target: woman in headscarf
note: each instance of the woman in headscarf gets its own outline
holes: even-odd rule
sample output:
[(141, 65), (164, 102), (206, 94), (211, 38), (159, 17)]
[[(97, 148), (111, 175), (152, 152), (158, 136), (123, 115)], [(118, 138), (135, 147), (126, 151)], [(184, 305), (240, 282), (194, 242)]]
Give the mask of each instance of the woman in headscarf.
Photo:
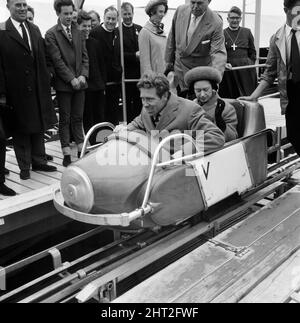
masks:
[(225, 137), (225, 141), (227, 142), (238, 138), (237, 127), (237, 115), (234, 106), (220, 98), (218, 94), (218, 86), (222, 79), (220, 72), (214, 68), (210, 67), (196, 67), (187, 72), (185, 76), (185, 81), (189, 88), (194, 91), (196, 97), (195, 102), (199, 104), (205, 111), (208, 118), (218, 126), (223, 132)]
[(159, 73), (164, 73), (166, 65), (164, 58), (167, 40), (167, 36), (164, 31), (164, 26), (162, 20), (166, 14), (168, 10), (168, 4), (167, 0), (151, 0), (147, 5), (145, 9), (146, 13), (150, 19), (142, 29), (139, 35), (139, 48), (140, 54), (141, 76), (146, 72), (152, 71)]

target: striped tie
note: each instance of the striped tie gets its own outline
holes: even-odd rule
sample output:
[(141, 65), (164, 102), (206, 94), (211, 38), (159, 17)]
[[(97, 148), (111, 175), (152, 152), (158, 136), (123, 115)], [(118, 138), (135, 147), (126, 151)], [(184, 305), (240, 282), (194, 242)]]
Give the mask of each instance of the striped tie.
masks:
[(69, 39), (69, 40), (72, 44), (72, 35), (70, 27), (68, 27), (70, 26), (66, 27), (67, 35)]

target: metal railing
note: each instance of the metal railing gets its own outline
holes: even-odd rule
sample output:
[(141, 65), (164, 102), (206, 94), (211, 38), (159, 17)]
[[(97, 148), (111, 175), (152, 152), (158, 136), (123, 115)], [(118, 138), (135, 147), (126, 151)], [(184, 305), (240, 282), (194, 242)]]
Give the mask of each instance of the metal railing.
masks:
[(111, 128), (113, 131), (115, 127), (112, 123), (107, 122), (103, 122), (95, 125), (91, 128), (90, 129), (86, 135), (84, 141), (82, 151), (81, 150), (80, 158), (84, 157), (85, 154), (87, 150), (90, 150), (98, 147), (103, 144), (101, 143), (97, 144), (89, 147), (87, 147), (89, 140), (92, 134), (97, 130), (103, 128)]

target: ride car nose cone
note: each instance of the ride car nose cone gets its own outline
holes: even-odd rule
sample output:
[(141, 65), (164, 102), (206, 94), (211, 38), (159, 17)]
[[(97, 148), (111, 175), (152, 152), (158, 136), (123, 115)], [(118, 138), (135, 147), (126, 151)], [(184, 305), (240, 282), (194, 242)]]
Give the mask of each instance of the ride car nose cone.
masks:
[(69, 207), (81, 212), (88, 213), (92, 208), (94, 204), (94, 193), (92, 185), (90, 180), (86, 173), (80, 168), (76, 166), (69, 166), (65, 171), (62, 176), (61, 185), (61, 189), (63, 197), (65, 202)]

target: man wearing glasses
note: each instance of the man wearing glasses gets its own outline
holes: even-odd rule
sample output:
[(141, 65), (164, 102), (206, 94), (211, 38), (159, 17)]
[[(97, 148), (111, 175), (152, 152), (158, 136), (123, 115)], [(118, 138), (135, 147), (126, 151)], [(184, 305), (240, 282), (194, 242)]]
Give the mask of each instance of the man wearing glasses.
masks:
[(225, 42), (227, 53), (227, 63), (222, 83), (220, 85), (219, 93), (221, 97), (232, 98), (236, 98), (240, 96), (250, 95), (255, 89), (257, 85), (257, 78), (256, 69), (246, 69), (244, 70), (232, 71), (232, 67), (247, 66), (255, 64), (256, 58), (256, 51), (254, 43), (254, 38), (250, 29), (239, 26), (242, 20), (242, 13), (240, 9), (234, 6), (230, 10), (228, 14), (228, 19), (229, 27), (224, 30)]
[(198, 66), (211, 66), (217, 69), (223, 74), (227, 58), (224, 41), (223, 28), (223, 22), (219, 15), (208, 8), (211, 0), (190, 0), (190, 4), (179, 6), (176, 11), (173, 18), (171, 30), (169, 34), (166, 51), (165, 58), (167, 65), (166, 74), (173, 69), (179, 82), (179, 95), (183, 97), (187, 97), (188, 89), (184, 81), (184, 75), (191, 69)]

